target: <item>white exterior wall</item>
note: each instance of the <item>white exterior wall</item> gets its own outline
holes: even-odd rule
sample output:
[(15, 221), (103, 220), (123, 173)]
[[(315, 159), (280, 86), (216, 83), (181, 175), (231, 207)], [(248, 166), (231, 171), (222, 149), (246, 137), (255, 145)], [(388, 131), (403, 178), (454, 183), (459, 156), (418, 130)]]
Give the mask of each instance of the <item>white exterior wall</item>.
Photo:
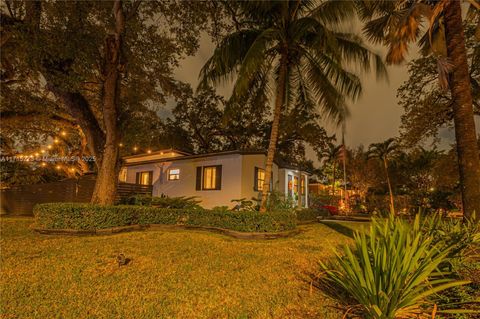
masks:
[[(253, 198), (259, 198), (259, 192), (254, 190), (255, 172), (255, 167), (265, 169), (266, 163), (266, 156), (262, 154), (243, 154), (242, 157), (242, 177), (241, 181), (242, 186), (241, 191), (241, 198), (245, 198), (247, 200), (251, 200), (253, 196)], [(279, 183), (278, 166), (275, 164), (273, 164), (273, 189), (278, 191)]]
[[(237, 199), (241, 198), (242, 174), (242, 162), (240, 154), (231, 154), (227, 155), (223, 155), (181, 160), (181, 159), (171, 162), (165, 162), (132, 166), (128, 166), (127, 182), (135, 184), (136, 172), (153, 170), (153, 196), (160, 196), (163, 194), (170, 197), (187, 196), (195, 196), (201, 201), (200, 205), (206, 208), (211, 208), (217, 206), (233, 206), (232, 199)], [(213, 166), (216, 165), (222, 165), (221, 190), (196, 190), (196, 167), (201, 166)], [(180, 169), (180, 176), (179, 180), (168, 181), (168, 169)]]
[[(172, 161), (127, 166), (127, 183), (136, 183), (136, 172), (153, 171), (153, 196), (160, 196), (163, 194), (170, 197), (187, 196), (195, 196), (201, 201), (200, 205), (206, 208), (211, 208), (217, 206), (226, 206), (233, 207), (234, 205), (230, 200), (243, 198), (250, 200), (253, 198), (259, 198), (259, 192), (254, 190), (254, 179), (255, 167), (265, 169), (266, 156), (262, 154), (223, 154), (225, 155), (212, 156), (200, 158), (182, 159), (178, 157)], [(216, 165), (222, 165), (222, 169), (221, 190), (196, 190), (196, 168), (199, 166), (213, 166)], [(308, 176), (298, 171), (280, 168), (275, 163), (273, 166), (273, 189), (277, 190), (286, 195), (288, 194), (288, 174), (299, 177), (299, 191), (300, 189), (300, 178), (305, 179), (305, 192), (308, 199)], [(168, 181), (168, 169), (180, 169), (180, 176), (179, 180)]]

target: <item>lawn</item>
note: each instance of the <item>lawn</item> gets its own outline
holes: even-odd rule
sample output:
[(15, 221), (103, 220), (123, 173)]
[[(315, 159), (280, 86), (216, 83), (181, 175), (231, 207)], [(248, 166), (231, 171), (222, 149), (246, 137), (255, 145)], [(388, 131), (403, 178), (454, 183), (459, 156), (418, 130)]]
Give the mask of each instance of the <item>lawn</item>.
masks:
[[(1, 318), (341, 318), (341, 313), (333, 308), (332, 303), (315, 290), (311, 291), (305, 279), (307, 273), (317, 271), (316, 262), (331, 257), (334, 247), (348, 242), (351, 229), (361, 227), (359, 223), (338, 222), (327, 225), (319, 224), (301, 226), (303, 233), (293, 238), (268, 241), (245, 241), (200, 231), (157, 231), (128, 233), (111, 236), (87, 237), (58, 237), (36, 234), (27, 229), (33, 220), (29, 218), (1, 218)], [(121, 252), (132, 260), (128, 265), (120, 267), (116, 264), (116, 255)]]

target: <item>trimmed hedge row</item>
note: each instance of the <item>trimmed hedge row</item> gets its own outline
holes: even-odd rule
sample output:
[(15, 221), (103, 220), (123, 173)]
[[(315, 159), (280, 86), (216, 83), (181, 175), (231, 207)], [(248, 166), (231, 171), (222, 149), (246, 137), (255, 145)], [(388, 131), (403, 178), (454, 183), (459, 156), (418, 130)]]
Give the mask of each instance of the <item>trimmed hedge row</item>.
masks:
[(296, 213), (284, 211), (265, 213), (246, 211), (220, 211), (201, 209), (175, 209), (128, 205), (106, 206), (78, 203), (51, 203), (49, 204), (41, 204), (34, 207), (35, 227), (46, 229), (59, 229), (92, 230), (121, 226), (125, 226), (137, 224), (143, 225), (154, 224), (177, 225), (208, 226), (246, 232), (275, 232), (291, 230), (296, 227)]

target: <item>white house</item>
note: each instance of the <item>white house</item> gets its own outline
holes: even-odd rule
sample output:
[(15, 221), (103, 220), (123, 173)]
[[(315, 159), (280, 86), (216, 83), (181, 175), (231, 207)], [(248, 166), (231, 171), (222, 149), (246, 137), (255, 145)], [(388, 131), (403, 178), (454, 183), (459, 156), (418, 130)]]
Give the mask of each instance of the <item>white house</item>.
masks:
[[(233, 206), (232, 199), (245, 199), (259, 198), (264, 183), (266, 155), (264, 152), (250, 151), (229, 151), (197, 155), (193, 155), (173, 149), (160, 151), (124, 157), (124, 164), (120, 173), (120, 181), (131, 183), (153, 185), (153, 196), (165, 195), (170, 197), (185, 196), (195, 196), (200, 200), (203, 207), (210, 208), (217, 206)], [(308, 202), (308, 173), (291, 167), (280, 166), (274, 162), (272, 183), (273, 189), (278, 191), (295, 200), (299, 207), (306, 207)]]

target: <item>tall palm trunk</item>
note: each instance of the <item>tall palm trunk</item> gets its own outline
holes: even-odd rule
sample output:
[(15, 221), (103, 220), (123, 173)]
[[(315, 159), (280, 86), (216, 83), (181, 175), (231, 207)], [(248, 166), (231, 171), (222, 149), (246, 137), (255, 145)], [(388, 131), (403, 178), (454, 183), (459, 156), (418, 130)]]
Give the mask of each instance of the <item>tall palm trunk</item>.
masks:
[(393, 193), (392, 189), (389, 175), (388, 170), (388, 163), (386, 158), (384, 157), (383, 161), (384, 163), (384, 167), (387, 181), (389, 192), (390, 208), (390, 212), (393, 216), (395, 214), (394, 201)]
[(287, 70), (288, 66), (287, 55), (285, 52), (280, 59), (280, 63), (277, 89), (276, 93), (274, 114), (267, 156), (265, 171), (265, 175), (260, 208), (260, 212), (265, 212), (266, 210), (268, 196), (270, 192), (270, 184), (272, 173), (273, 162), (278, 138), (279, 126), (281, 113), (284, 102), (286, 84)]
[(117, 109), (119, 105), (119, 97), (121, 80), (122, 56), (122, 37), (125, 26), (125, 19), (121, 0), (116, 0), (114, 4), (115, 29), (115, 33), (108, 35), (105, 42), (104, 55), (104, 68), (103, 72), (104, 78), (102, 107), (103, 105), (103, 116), (106, 138), (104, 148), (103, 157), (98, 170), (97, 178), (91, 202), (98, 204), (113, 204), (115, 200), (118, 178), (119, 163), (117, 121)]
[(334, 159), (333, 163), (333, 167), (332, 180), (332, 196), (335, 196), (335, 184), (336, 178), (335, 179), (336, 168), (336, 164)]
[(447, 0), (445, 10), (445, 32), (449, 62), (454, 66), (449, 76), (449, 84), (453, 102), (453, 114), (454, 120), (461, 188), (463, 209), (465, 218), (470, 218), (475, 211), (478, 220), (480, 220), (480, 159), (476, 136), (471, 90), (471, 86), (466, 54), (465, 41), (462, 22), (460, 2), (457, 0)]

